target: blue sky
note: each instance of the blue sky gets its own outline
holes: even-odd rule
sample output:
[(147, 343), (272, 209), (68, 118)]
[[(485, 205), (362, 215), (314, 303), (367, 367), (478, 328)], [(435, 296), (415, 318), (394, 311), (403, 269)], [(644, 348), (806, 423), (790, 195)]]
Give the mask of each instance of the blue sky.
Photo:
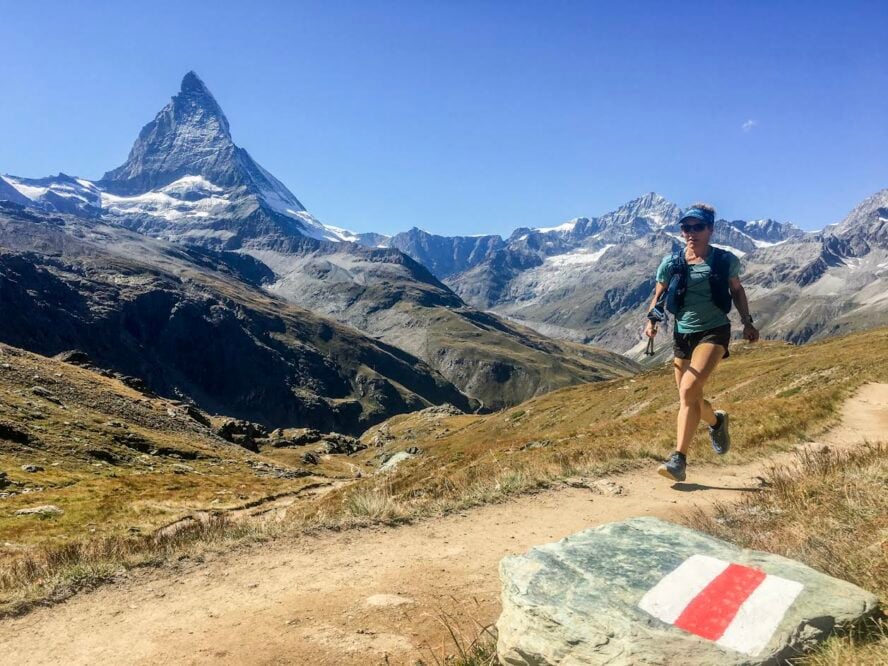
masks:
[(59, 172), (95, 178), (123, 162), (140, 128), (176, 93), (184, 72), (195, 69), (225, 109), (235, 140), (290, 188), (322, 222), (361, 231), (397, 232), (415, 225), (436, 233), (507, 233), (519, 226), (552, 226), (575, 216), (600, 214), (651, 189), (684, 206), (699, 198), (713, 202), (722, 217), (788, 219), (810, 230), (839, 220), (863, 198), (888, 185), (888, 128), (884, 100), (888, 77), (888, 2), (509, 2), (416, 0), (401, 2), (35, 2), (0, 2), (0, 172), (33, 177)]

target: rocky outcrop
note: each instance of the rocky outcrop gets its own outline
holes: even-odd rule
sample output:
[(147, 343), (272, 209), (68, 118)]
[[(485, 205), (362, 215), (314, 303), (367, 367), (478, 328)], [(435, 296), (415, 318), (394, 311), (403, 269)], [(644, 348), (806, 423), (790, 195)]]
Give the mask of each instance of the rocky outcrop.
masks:
[(330, 433), (323, 436), (323, 452), (327, 454), (340, 454), (351, 455), (368, 447), (356, 438), (338, 433)]
[(888, 187), (872, 195), (858, 205), (837, 225), (827, 230), (828, 234), (844, 240), (849, 244), (853, 251), (853, 256), (862, 256), (866, 254), (873, 248), (888, 249)]
[(266, 438), (268, 434), (268, 430), (262, 425), (244, 420), (230, 419), (226, 419), (215, 432), (219, 437), (253, 451), (258, 452), (258, 444), (256, 440), (260, 438)]
[(875, 611), (878, 598), (849, 583), (826, 576), (798, 562), (767, 553), (745, 550), (686, 528), (652, 518), (637, 518), (580, 532), (558, 542), (536, 547), (524, 555), (505, 557), (500, 564), (503, 611), (497, 623), (499, 660), (508, 666), (681, 664), (685, 666), (721, 666), (775, 663), (800, 654), (838, 630), (844, 629)]
[(452, 275), (466, 271), (485, 260), (505, 244), (499, 235), (467, 236), (443, 236), (429, 233), (415, 227), (409, 231), (396, 234), (382, 243), (387, 247), (395, 248), (424, 265), (439, 279), (444, 279)]

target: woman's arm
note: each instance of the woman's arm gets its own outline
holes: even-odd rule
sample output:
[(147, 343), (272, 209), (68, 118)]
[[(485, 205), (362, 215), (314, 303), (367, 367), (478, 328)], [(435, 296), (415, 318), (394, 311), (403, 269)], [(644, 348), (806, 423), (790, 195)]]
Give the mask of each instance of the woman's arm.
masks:
[(729, 287), (733, 302), (739, 313), (744, 326), (743, 337), (750, 342), (756, 342), (759, 338), (759, 331), (753, 326), (749, 311), (748, 300), (745, 291), (740, 281), (739, 277), (731, 277), (729, 280)]
[[(648, 312), (653, 309), (660, 297), (667, 288), (667, 283), (657, 282), (655, 286), (655, 291), (652, 299), (649, 305)], [(648, 319), (645, 331), (645, 336), (653, 338), (657, 332), (657, 327), (656, 323), (649, 319)]]

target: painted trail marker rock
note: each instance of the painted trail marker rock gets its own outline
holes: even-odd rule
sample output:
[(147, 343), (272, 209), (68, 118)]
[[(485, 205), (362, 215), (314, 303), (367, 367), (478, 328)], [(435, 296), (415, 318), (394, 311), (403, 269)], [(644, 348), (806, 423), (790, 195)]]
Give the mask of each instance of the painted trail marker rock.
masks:
[(583, 531), (554, 543), (536, 547), (523, 555), (504, 558), (500, 564), (503, 611), (497, 623), (499, 661), (510, 666), (528, 665), (645, 664), (695, 666), (751, 665), (774, 663), (808, 650), (836, 629), (858, 621), (876, 610), (878, 598), (858, 587), (823, 574), (800, 563), (773, 554), (741, 549), (693, 530), (652, 518), (638, 518)]

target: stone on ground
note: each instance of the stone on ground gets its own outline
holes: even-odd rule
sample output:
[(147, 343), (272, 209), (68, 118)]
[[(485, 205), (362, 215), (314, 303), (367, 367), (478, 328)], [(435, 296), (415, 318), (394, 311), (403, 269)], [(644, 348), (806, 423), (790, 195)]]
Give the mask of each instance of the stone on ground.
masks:
[(858, 586), (830, 577), (798, 562), (772, 554), (742, 549), (704, 534), (654, 518), (637, 518), (586, 530), (556, 542), (533, 548), (526, 555), (505, 557), (500, 564), (503, 610), (497, 624), (499, 660), (505, 665), (657, 664), (662, 665), (748, 665), (773, 663), (805, 652), (837, 629), (846, 627), (875, 612), (878, 599)]
[(42, 505), (39, 506), (28, 508), (18, 510), (14, 512), (16, 516), (25, 516), (29, 515), (48, 516), (60, 515), (64, 512), (55, 505)]
[(403, 462), (412, 458), (416, 455), (406, 451), (400, 451), (390, 457), (381, 465), (377, 471), (377, 473), (383, 473), (388, 472), (394, 469)]

